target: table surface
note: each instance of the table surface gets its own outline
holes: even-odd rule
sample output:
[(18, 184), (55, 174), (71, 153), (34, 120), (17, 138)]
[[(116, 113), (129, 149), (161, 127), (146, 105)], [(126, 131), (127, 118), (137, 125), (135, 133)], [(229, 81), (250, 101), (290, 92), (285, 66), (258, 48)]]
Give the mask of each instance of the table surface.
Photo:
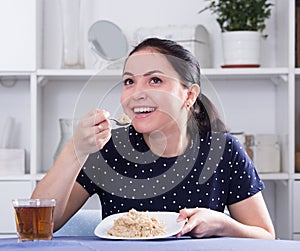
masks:
[(11, 250), (39, 250), (72, 251), (76, 250), (85, 251), (105, 250), (114, 251), (129, 251), (140, 250), (144, 251), (167, 250), (173, 251), (182, 250), (210, 250), (231, 251), (235, 250), (240, 251), (248, 251), (252, 250), (259, 251), (269, 250), (274, 251), (281, 250), (296, 251), (300, 251), (300, 241), (284, 240), (264, 240), (254, 239), (232, 238), (211, 238), (203, 239), (181, 238), (172, 238), (152, 240), (142, 240), (138, 241), (134, 240), (107, 240), (96, 237), (55, 237), (50, 241), (36, 241), (18, 242), (16, 238), (10, 238), (0, 239), (0, 250), (10, 251)]

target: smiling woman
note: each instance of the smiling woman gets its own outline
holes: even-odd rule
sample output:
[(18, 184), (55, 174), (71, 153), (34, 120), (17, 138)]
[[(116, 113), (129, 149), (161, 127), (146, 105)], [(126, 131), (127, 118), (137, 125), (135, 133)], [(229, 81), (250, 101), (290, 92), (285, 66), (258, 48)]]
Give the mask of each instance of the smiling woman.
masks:
[[(163, 54), (159, 54), (150, 50), (142, 50), (129, 57), (125, 65), (123, 77), (124, 79), (124, 86), (121, 98), (121, 102), (125, 111), (132, 120), (132, 124), (139, 132), (150, 133), (159, 128), (159, 131), (166, 135), (165, 130), (172, 131), (175, 137), (174, 131), (179, 131), (178, 136), (182, 135), (181, 130), (186, 127), (188, 116), (188, 111), (185, 106), (188, 89), (183, 86), (180, 81), (180, 77)], [(199, 93), (199, 87), (195, 91)], [(180, 114), (180, 120), (177, 119)]]
[[(201, 93), (199, 64), (191, 53), (173, 41), (154, 38), (149, 38), (137, 46), (129, 55), (124, 66), (122, 95), (120, 99), (124, 112), (130, 117), (131, 125), (112, 130), (109, 121), (109, 114), (103, 110), (93, 110), (78, 123), (71, 141), (66, 146), (50, 171), (38, 185), (32, 197), (50, 196), (56, 198), (55, 225), (56, 230), (63, 225), (84, 203), (92, 194), (98, 194), (102, 207), (102, 217), (105, 218), (114, 214), (128, 211), (133, 208), (139, 211), (179, 212), (177, 221), (185, 223), (183, 228), (175, 235), (180, 236), (186, 234), (196, 237), (224, 236), (274, 239), (275, 235), (272, 223), (261, 192), (264, 187), (251, 160), (237, 139), (228, 133), (214, 106), (206, 96)], [(226, 205), (230, 211), (231, 217), (223, 213)]]

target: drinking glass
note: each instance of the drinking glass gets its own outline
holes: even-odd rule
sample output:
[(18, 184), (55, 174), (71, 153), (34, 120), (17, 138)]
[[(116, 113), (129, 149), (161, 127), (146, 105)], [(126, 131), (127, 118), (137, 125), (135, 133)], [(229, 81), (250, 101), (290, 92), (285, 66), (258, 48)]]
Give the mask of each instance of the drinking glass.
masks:
[(12, 201), (14, 209), (16, 225), (18, 237), (19, 241), (24, 241), (45, 240), (51, 240), (53, 236), (54, 219), (54, 215), (53, 215), (56, 202), (55, 199), (15, 199)]

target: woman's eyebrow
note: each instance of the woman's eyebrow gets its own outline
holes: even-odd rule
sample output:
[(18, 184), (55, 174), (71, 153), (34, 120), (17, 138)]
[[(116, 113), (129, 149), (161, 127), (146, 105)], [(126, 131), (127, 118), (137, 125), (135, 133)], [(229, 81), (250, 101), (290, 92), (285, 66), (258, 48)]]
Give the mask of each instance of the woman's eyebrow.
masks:
[[(164, 73), (158, 70), (152, 70), (154, 71), (150, 71), (142, 75), (145, 76), (151, 75), (157, 73), (164, 74)], [(134, 76), (134, 74), (129, 72), (125, 72), (124, 71), (123, 76), (127, 75), (131, 76)]]
[(129, 72), (125, 72), (124, 71), (123, 76), (127, 75), (132, 76), (134, 76), (134, 74)]
[(163, 74), (164, 73), (158, 70), (152, 70), (154, 71), (150, 71), (144, 74), (144, 76), (145, 76), (151, 75), (157, 73)]

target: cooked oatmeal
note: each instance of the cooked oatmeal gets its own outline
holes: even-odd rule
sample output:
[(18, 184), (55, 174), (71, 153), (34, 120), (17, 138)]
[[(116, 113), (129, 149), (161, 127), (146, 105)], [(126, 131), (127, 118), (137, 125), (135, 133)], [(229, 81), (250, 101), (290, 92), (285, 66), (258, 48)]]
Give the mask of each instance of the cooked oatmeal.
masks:
[(127, 116), (129, 115), (123, 114), (119, 117), (118, 121), (125, 124), (126, 123), (131, 123), (131, 119)]
[(165, 224), (154, 217), (150, 217), (147, 212), (141, 212), (134, 210), (136, 209), (131, 209), (130, 211), (121, 217), (115, 220), (112, 228), (108, 232), (108, 234), (117, 237), (132, 238), (153, 237), (164, 234), (166, 233), (165, 229)]

